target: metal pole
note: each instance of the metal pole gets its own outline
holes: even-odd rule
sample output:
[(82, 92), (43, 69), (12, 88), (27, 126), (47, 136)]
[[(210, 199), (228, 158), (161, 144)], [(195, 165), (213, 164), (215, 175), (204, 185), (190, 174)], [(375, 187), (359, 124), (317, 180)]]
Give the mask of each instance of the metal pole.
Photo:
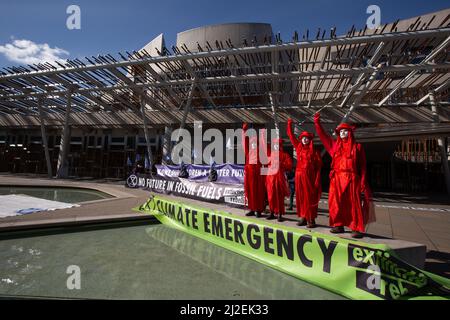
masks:
[[(300, 131), (300, 127), (294, 124), (293, 127), (294, 127), (293, 130), (294, 136), (297, 137), (299, 136), (301, 132)], [(293, 159), (296, 160), (297, 160), (297, 156), (295, 148), (293, 148)]]
[(274, 120), (275, 127), (277, 135), (277, 138), (280, 137), (279, 128), (279, 124), (277, 115), (276, 111), (275, 102), (273, 98), (272, 92), (270, 92), (269, 95), (270, 102), (272, 110), (272, 112)]
[[(197, 78), (194, 78), (194, 80), (191, 85), (188, 95), (188, 98), (184, 107), (181, 121), (180, 126), (178, 131), (178, 135), (175, 141), (170, 141), (171, 149), (170, 147), (171, 151), (169, 152), (172, 152), (172, 147), (179, 143), (180, 138), (182, 129), (184, 129), (187, 119), (187, 117), (190, 111), (194, 90), (197, 82)], [(191, 145), (186, 145), (186, 141), (183, 140), (182, 145), (188, 149), (191, 150)], [(183, 106), (180, 106), (180, 110), (181, 108)]]
[(167, 157), (170, 156), (171, 152), (171, 140), (172, 128), (169, 126), (165, 126), (165, 129), (163, 139), (163, 156), (162, 163), (164, 164), (168, 164)]
[(68, 168), (67, 159), (68, 149), (70, 146), (70, 140), (71, 132), (70, 121), (71, 105), (71, 101), (73, 90), (71, 87), (67, 92), (67, 99), (65, 117), (63, 132), (61, 136), (60, 147), (58, 159), (57, 170), (57, 178), (67, 178), (68, 174)]
[(341, 122), (341, 123), (345, 123), (353, 112), (355, 108), (359, 106), (361, 100), (369, 89), (369, 88), (372, 83), (376, 78), (383, 64), (379, 64), (374, 72), (372, 73), (362, 89), (357, 97), (356, 97), (348, 111), (344, 116)]
[[(438, 140), (438, 144), (441, 154), (441, 158), (442, 164), (444, 171), (444, 175), (447, 191), (447, 192), (450, 196), (450, 172), (448, 158), (447, 150), (446, 148), (445, 137), (439, 137)], [(431, 107), (433, 118), (435, 122), (439, 122), (439, 115), (437, 109), (437, 104), (435, 98), (434, 92), (430, 91), (429, 95), (431, 106)]]
[(141, 95), (140, 103), (141, 105), (141, 114), (143, 121), (143, 123), (144, 133), (146, 141), (147, 152), (149, 160), (151, 167), (153, 164), (153, 159), (150, 142), (150, 138), (148, 130), (148, 124), (146, 115), (145, 110), (145, 91), (143, 91)]
[(450, 33), (450, 28), (440, 28), (427, 30), (411, 31), (383, 34), (377, 34), (361, 36), (338, 38), (319, 40), (307, 40), (307, 41), (249, 47), (199, 52), (176, 55), (164, 56), (157, 56), (134, 60), (128, 60), (120, 62), (108, 63), (99, 63), (95, 65), (81, 66), (67, 68), (63, 69), (40, 71), (35, 71), (24, 74), (10, 74), (0, 76), (1, 80), (34, 77), (37, 75), (48, 75), (71, 72), (87, 71), (101, 69), (106, 67), (117, 68), (145, 64), (152, 64), (175, 61), (182, 61), (212, 57), (230, 56), (239, 54), (243, 55), (261, 52), (276, 52), (290, 50), (299, 50), (303, 48), (312, 48), (326, 46), (337, 46), (357, 44), (369, 42), (383, 42), (394, 41), (448, 36)]
[(46, 160), (47, 172), (49, 178), (52, 178), (52, 169), (50, 156), (49, 154), (48, 143), (45, 126), (45, 121), (42, 106), (44, 98), (39, 98), (38, 101), (38, 106), (40, 122), (41, 132), (41, 137), (45, 155)]
[(194, 89), (196, 85), (196, 79), (194, 79), (194, 81), (191, 85), (190, 90), (188, 95), (188, 99), (186, 103), (185, 107), (183, 111), (183, 115), (182, 120), (180, 124), (180, 129), (183, 129), (185, 125), (186, 120), (191, 107), (191, 104), (193, 96)]
[[(366, 74), (365, 73), (361, 73), (360, 75), (353, 86), (351, 87), (349, 91), (345, 96), (343, 100), (340, 105), (341, 107), (345, 106), (347, 102), (357, 90), (366, 78)], [(378, 46), (373, 55), (370, 59), (367, 64), (368, 67), (372, 67), (379, 58), (383, 52), (383, 49), (385, 45), (385, 42), (381, 42)], [(376, 75), (378, 70), (371, 74), (373, 75), (371, 76)], [(382, 68), (379, 64), (378, 69)]]
[[(418, 70), (413, 70), (415, 71), (412, 71), (407, 75), (389, 92), (387, 96), (382, 99), (379, 104), (379, 106), (381, 106), (399, 89), (413, 77), (418, 73)], [(419, 64), (421, 65), (425, 64), (433, 60), (439, 53), (445, 49), (450, 42), (450, 36), (449, 36), (438, 46), (433, 49), (433, 51)]]
[[(223, 82), (250, 81), (255, 81), (260, 79), (265, 80), (270, 80), (288, 78), (301, 78), (317, 76), (350, 75), (358, 75), (362, 73), (372, 73), (375, 67), (355, 67), (355, 68), (320, 70), (295, 71), (276, 73), (263, 73), (249, 74), (234, 76), (222, 76), (206, 77), (196, 80), (200, 84)], [(154, 88), (192, 84), (192, 79), (179, 79), (173, 80), (131, 84), (105, 86), (101, 87), (97, 86), (76, 90), (80, 95), (92, 91), (99, 92), (117, 90), (124, 90), (130, 88), (140, 90), (147, 88)], [(400, 65), (386, 66), (379, 70), (381, 72), (401, 72), (415, 70), (414, 71), (440, 69), (450, 69), (450, 63), (445, 62), (437, 64), (433, 63), (410, 65)], [(13, 94), (1, 96), (1, 101), (12, 99), (35, 97), (42, 93), (30, 93), (24, 94)], [(53, 97), (64, 95), (66, 93), (61, 90), (50, 92)], [(23, 74), (25, 80), (27, 74)]]

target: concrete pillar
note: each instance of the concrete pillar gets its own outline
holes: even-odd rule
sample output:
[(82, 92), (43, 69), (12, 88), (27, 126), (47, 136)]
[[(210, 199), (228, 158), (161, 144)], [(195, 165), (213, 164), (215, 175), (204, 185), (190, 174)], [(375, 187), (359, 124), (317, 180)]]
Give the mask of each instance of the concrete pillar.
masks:
[(57, 178), (67, 178), (68, 174), (68, 165), (67, 161), (68, 149), (70, 146), (71, 131), (70, 122), (71, 104), (71, 100), (73, 91), (74, 90), (70, 89), (67, 91), (65, 119), (64, 122), (63, 132), (61, 136), (60, 148), (59, 152), (57, 168)]
[(52, 178), (52, 169), (50, 156), (49, 154), (48, 143), (45, 126), (45, 122), (43, 110), (42, 105), (44, 101), (44, 98), (39, 98), (38, 101), (38, 108), (40, 121), (41, 133), (42, 144), (43, 144), (46, 161), (47, 169), (47, 173), (49, 178)]
[(149, 132), (148, 131), (148, 122), (145, 111), (145, 92), (143, 92), (140, 99), (141, 115), (143, 120), (144, 136), (145, 134), (147, 153), (150, 165), (150, 169), (152, 167), (153, 163), (153, 157), (151, 149)]
[[(448, 194), (450, 195), (450, 172), (448, 158), (446, 142), (446, 138), (444, 137), (439, 137), (438, 140), (438, 144), (440, 151), (441, 155), (441, 159), (444, 172), (444, 177)], [(437, 104), (435, 98), (434, 92), (432, 90), (429, 94), (429, 96), (431, 107), (433, 118), (435, 122), (439, 123), (439, 116), (437, 108)]]

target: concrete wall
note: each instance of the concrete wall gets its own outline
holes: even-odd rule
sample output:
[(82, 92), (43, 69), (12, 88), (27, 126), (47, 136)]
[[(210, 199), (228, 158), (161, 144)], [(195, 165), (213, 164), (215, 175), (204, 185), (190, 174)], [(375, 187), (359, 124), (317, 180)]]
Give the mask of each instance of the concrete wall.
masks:
[(191, 52), (197, 52), (197, 42), (203, 47), (205, 47), (207, 40), (213, 48), (216, 49), (215, 41), (221, 41), (226, 48), (226, 42), (229, 38), (234, 45), (235, 46), (241, 46), (244, 39), (246, 39), (250, 47), (252, 39), (256, 36), (257, 42), (259, 45), (264, 44), (264, 38), (269, 39), (273, 34), (271, 25), (264, 23), (231, 23), (227, 24), (222, 24), (199, 27), (178, 33), (176, 43), (178, 47), (185, 44)]

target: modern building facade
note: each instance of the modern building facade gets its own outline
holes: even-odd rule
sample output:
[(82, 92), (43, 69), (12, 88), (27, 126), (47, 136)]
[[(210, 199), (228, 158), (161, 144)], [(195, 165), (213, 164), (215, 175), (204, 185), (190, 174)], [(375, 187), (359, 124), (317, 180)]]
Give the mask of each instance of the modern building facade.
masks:
[[(302, 123), (302, 129), (312, 130), (312, 114), (320, 109), (329, 130), (343, 120), (358, 124), (357, 138), (365, 143), (371, 184), (375, 190), (391, 190), (409, 192), (445, 192), (448, 174), (450, 123), (449, 77), (450, 9), (387, 24), (375, 30), (353, 29), (339, 37), (334, 29), (295, 33), (286, 41), (273, 31), (269, 23), (234, 23), (200, 27), (177, 34), (176, 44), (168, 49), (162, 33), (139, 50), (122, 55), (121, 60), (109, 55), (90, 58), (84, 62), (73, 60), (63, 66), (43, 64), (34, 68), (14, 67), (0, 74), (0, 170), (16, 173), (47, 173), (64, 176), (124, 178), (135, 161), (157, 163), (164, 161), (171, 148), (168, 139), (173, 129), (183, 127), (192, 130), (193, 121), (203, 121), (203, 128), (238, 128), (245, 121), (260, 127), (278, 127), (285, 138), (285, 121), (290, 117)], [(329, 162), (325, 156), (324, 181), (325, 186)]]

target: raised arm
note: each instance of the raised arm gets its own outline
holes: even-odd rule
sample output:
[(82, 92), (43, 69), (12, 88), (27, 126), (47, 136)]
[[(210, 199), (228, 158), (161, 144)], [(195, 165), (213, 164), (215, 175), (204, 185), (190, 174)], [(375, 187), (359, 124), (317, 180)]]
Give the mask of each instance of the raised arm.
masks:
[(259, 151), (260, 158), (261, 164), (266, 165), (269, 163), (270, 151), (267, 147), (266, 133), (266, 129), (264, 128), (259, 130), (259, 144), (261, 149)]
[(330, 155), (332, 155), (332, 152), (334, 144), (335, 143), (332, 137), (325, 131), (320, 122), (320, 113), (316, 113), (314, 117), (314, 122), (316, 131), (325, 148)]
[(244, 150), (244, 154), (246, 158), (247, 157), (249, 152), (249, 143), (247, 138), (246, 137), (246, 133), (248, 128), (248, 124), (247, 123), (243, 123), (243, 125), (242, 130), (243, 128), (242, 135), (242, 145)]
[(291, 118), (289, 118), (287, 124), (287, 133), (291, 142), (295, 149), (296, 149), (298, 145), (300, 142), (295, 136), (292, 128), (293, 122)]

